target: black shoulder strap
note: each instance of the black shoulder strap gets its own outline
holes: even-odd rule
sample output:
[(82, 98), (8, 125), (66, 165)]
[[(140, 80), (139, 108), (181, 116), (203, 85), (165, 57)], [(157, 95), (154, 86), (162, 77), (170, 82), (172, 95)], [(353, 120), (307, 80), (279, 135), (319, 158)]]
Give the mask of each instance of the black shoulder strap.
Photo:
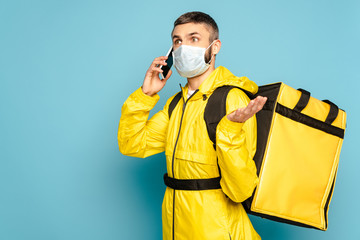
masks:
[(217, 126), (220, 121), (226, 114), (226, 102), (227, 96), (230, 90), (238, 87), (232, 86), (223, 86), (214, 90), (214, 91), (209, 98), (209, 99), (205, 108), (204, 117), (208, 133), (210, 139), (213, 143), (214, 148), (216, 148), (216, 130)]
[[(210, 139), (213, 143), (215, 149), (216, 145), (216, 130), (217, 126), (220, 121), (226, 114), (226, 102), (227, 96), (231, 89), (237, 88), (243, 91), (250, 99), (254, 99), (254, 95), (247, 91), (241, 88), (234, 86), (227, 85), (218, 88), (214, 90), (209, 99), (206, 105), (204, 114), (204, 118), (207, 128), (208, 134)], [(169, 105), (168, 112), (169, 120), (172, 113), (181, 98), (181, 91), (176, 94), (176, 95), (172, 100)]]
[(182, 92), (180, 92), (182, 91), (178, 92), (174, 98), (172, 100), (169, 105), (168, 112), (169, 120), (174, 109), (178, 103), (181, 98), (181, 96)]

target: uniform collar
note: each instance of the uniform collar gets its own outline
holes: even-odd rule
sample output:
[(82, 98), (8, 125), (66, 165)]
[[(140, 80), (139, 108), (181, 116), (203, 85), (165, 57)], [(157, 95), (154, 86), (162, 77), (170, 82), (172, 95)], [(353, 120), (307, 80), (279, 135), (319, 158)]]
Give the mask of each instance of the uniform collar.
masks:
[[(198, 90), (195, 94), (190, 100), (196, 100), (202, 98), (202, 99), (206, 98), (215, 90), (214, 85), (215, 80), (219, 77), (219, 72), (221, 72), (225, 70), (229, 72), (231, 75), (230, 71), (225, 68), (226, 67), (219, 66), (213, 71), (211, 73), (201, 84), (198, 89)], [(182, 94), (184, 99), (187, 99), (188, 87), (188, 82), (183, 88), (180, 84), (180, 86), (182, 90)]]
[[(246, 77), (238, 77), (232, 74), (229, 70), (222, 66), (219, 66), (203, 81), (199, 87), (198, 91), (192, 96), (190, 100), (205, 99), (209, 97), (216, 88), (226, 85), (230, 85), (238, 87), (248, 91), (254, 94), (258, 91), (258, 86), (254, 82), (250, 80)], [(188, 84), (182, 87), (182, 94), (184, 99), (187, 99)]]

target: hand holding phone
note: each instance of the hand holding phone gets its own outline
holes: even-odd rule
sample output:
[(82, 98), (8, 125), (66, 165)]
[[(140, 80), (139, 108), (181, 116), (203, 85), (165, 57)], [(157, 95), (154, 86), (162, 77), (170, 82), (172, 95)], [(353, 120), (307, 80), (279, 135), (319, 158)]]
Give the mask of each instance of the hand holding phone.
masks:
[[(167, 54), (167, 56), (163, 56), (155, 58), (151, 64), (145, 75), (145, 76), (142, 88), (143, 93), (148, 94), (146, 95), (152, 96), (157, 93), (165, 86), (166, 82), (170, 76), (171, 75), (171, 71), (170, 69), (173, 63), (172, 52), (172, 47), (171, 47)], [(159, 74), (159, 72), (162, 78), (161, 80)], [(165, 60), (166, 64), (164, 65), (163, 66)]]

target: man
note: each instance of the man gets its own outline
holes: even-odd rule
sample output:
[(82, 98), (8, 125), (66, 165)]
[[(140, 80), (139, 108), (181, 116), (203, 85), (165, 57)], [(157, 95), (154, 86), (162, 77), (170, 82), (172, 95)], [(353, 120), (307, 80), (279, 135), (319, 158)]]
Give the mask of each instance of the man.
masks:
[(175, 22), (172, 34), (174, 65), (180, 75), (187, 78), (187, 84), (182, 88), (181, 98), (169, 117), (169, 106), (175, 96), (169, 99), (162, 110), (148, 120), (149, 112), (160, 98), (157, 94), (164, 86), (172, 74), (171, 69), (165, 79), (160, 79), (158, 74), (162, 73), (161, 65), (165, 65), (166, 56), (155, 58), (146, 73), (142, 87), (135, 91), (124, 103), (118, 131), (119, 148), (122, 153), (130, 156), (145, 157), (165, 151), (167, 167), (166, 181), (178, 183), (193, 182), (196, 186), (200, 182), (212, 182), (219, 180), (220, 186), (187, 190), (187, 186), (167, 187), (162, 205), (163, 239), (169, 240), (192, 239), (217, 239), (261, 239), (253, 227), (241, 203), (251, 195), (258, 182), (255, 165), (252, 159), (256, 149), (256, 120), (254, 114), (263, 107), (267, 98), (259, 97), (251, 101), (242, 90), (235, 88), (229, 91), (226, 102), (226, 114), (216, 127), (216, 144), (215, 149), (209, 137), (204, 119), (204, 110), (211, 95), (216, 88), (225, 85), (234, 85), (253, 93), (257, 93), (257, 85), (245, 77), (237, 77), (224, 67), (215, 68), (215, 59), (221, 48), (217, 24), (209, 15), (199, 12), (190, 12), (182, 15)]

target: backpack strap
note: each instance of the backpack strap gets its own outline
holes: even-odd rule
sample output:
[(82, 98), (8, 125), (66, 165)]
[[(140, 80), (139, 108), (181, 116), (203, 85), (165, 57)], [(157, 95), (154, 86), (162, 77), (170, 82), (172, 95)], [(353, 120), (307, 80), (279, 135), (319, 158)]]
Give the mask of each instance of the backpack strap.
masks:
[(234, 86), (227, 85), (216, 88), (209, 98), (209, 99), (205, 108), (204, 117), (208, 133), (210, 139), (213, 143), (214, 149), (216, 149), (216, 130), (217, 126), (220, 121), (226, 114), (226, 102), (227, 96), (231, 89), (237, 88), (243, 91), (250, 99), (255, 98), (253, 94), (241, 88)]
[(182, 91), (178, 92), (172, 100), (169, 105), (168, 112), (169, 120), (170, 118), (172, 113), (179, 101), (180, 101), (182, 92), (180, 92)]
[[(204, 118), (207, 128), (208, 134), (210, 139), (213, 143), (214, 148), (216, 148), (216, 130), (217, 126), (220, 121), (226, 114), (226, 102), (227, 96), (231, 89), (237, 88), (243, 91), (250, 99), (254, 99), (254, 95), (247, 91), (241, 88), (234, 86), (229, 85), (225, 85), (218, 88), (214, 90), (214, 91), (210, 96), (205, 108), (204, 114)], [(181, 97), (182, 92), (180, 90), (175, 96), (172, 100), (169, 105), (168, 112), (169, 120), (173, 111), (180, 100), (182, 96)]]
[(208, 133), (210, 139), (213, 143), (214, 148), (216, 149), (216, 130), (217, 126), (220, 121), (226, 114), (226, 102), (227, 96), (229, 92), (233, 87), (234, 86), (223, 86), (214, 90), (214, 91), (209, 98), (209, 99), (205, 108), (204, 114), (204, 118), (206, 125)]

